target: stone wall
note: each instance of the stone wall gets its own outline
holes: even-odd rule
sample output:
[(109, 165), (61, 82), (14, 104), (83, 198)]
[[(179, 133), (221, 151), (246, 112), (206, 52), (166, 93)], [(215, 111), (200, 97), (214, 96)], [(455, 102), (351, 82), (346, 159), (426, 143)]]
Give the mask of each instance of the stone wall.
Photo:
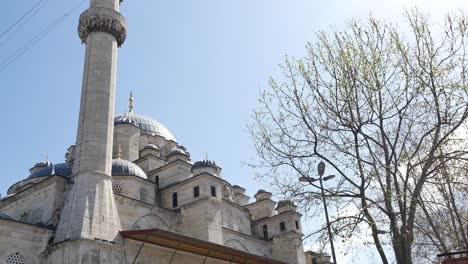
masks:
[(176, 228), (176, 232), (182, 233), (193, 237), (215, 243), (221, 244), (223, 243), (221, 226), (222, 228), (222, 210), (221, 201), (213, 197), (205, 198), (199, 199), (191, 203), (181, 206), (179, 217)]
[(8, 258), (20, 259), (24, 259), (24, 263), (43, 263), (44, 260), (41, 254), (43, 253), (46, 248), (47, 244), (53, 233), (51, 230), (31, 225), (0, 219), (0, 263), (2, 264), (7, 263)]
[[(200, 199), (207, 198), (214, 198), (221, 202), (223, 195), (223, 189), (228, 183), (217, 177), (208, 174), (198, 175), (200, 176), (193, 177), (181, 183), (165, 189), (161, 190), (161, 206), (169, 209), (173, 209), (173, 194), (177, 193), (178, 206), (176, 208)], [(199, 186), (199, 197), (194, 197), (194, 187)], [(216, 188), (216, 197), (213, 197), (211, 193), (211, 188), (212, 186)]]
[(121, 223), (122, 230), (147, 229), (157, 228), (167, 230), (174, 230), (175, 228), (176, 213), (159, 207), (154, 205), (120, 195), (114, 195)]
[(41, 182), (5, 200), (0, 203), (0, 212), (10, 216), (13, 219), (28, 223), (35, 224), (39, 223), (56, 225), (57, 223), (56, 215), (54, 213), (64, 200), (66, 184), (66, 179), (59, 176), (53, 176), (48, 178), (44, 178)]
[(224, 239), (223, 245), (254, 254), (262, 256), (271, 257), (271, 245), (267, 241), (256, 238), (227, 228), (223, 228), (223, 241)]
[[(263, 226), (266, 225), (268, 230), (268, 234), (270, 238), (275, 235), (282, 234), (280, 233), (291, 231), (302, 233), (302, 230), (300, 220), (301, 215), (295, 212), (289, 211), (290, 212), (285, 212), (271, 217), (262, 219), (255, 221), (252, 225), (252, 231), (254, 236), (263, 237)], [(280, 225), (281, 221), (285, 223), (285, 230), (281, 232)], [(296, 220), (298, 223), (299, 229), (296, 228)]]
[(119, 194), (139, 200), (154, 204), (155, 202), (155, 189), (156, 187), (154, 183), (136, 176), (112, 176), (114, 193), (116, 193), (116, 185), (119, 185), (121, 192), (117, 194)]
[(222, 226), (247, 235), (252, 236), (250, 215), (248, 210), (234, 203), (227, 200), (223, 199), (222, 208), (222, 220), (223, 218)]

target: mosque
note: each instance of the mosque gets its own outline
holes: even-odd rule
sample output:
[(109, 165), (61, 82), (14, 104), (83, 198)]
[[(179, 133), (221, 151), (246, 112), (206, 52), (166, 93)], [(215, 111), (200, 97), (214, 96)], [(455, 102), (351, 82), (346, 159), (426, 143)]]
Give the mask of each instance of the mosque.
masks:
[(136, 113), (133, 108), (133, 95), (129, 101), (129, 112), (121, 115), (114, 115), (117, 50), (126, 39), (126, 21), (119, 11), (121, 0), (90, 0), (90, 7), (80, 17), (78, 29), (79, 36), (86, 47), (83, 81), (76, 143), (68, 148), (64, 163), (54, 163), (46, 159), (32, 166), (27, 177), (9, 188), (6, 196), (0, 200), (0, 264), (56, 263), (105, 263), (206, 264), (237, 263), (306, 264), (306, 258), (302, 242), (303, 235), (300, 216), (294, 204), (286, 200), (276, 203), (268, 191), (258, 190), (252, 202), (241, 185), (233, 185), (222, 178), (221, 168), (212, 160), (192, 161), (189, 152), (164, 125), (153, 119)]

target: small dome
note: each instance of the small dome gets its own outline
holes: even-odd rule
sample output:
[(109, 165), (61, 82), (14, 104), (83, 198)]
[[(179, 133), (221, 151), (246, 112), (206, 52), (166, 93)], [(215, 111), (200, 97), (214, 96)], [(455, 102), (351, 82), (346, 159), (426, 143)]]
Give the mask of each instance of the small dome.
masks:
[(233, 185), (233, 188), (240, 188), (244, 189), (242, 186), (238, 185)]
[(207, 166), (216, 168), (217, 166), (215, 162), (211, 160), (201, 160), (196, 162), (195, 162), (192, 167), (192, 169), (198, 167), (205, 167)]
[(140, 128), (142, 134), (154, 136), (160, 136), (166, 138), (167, 140), (171, 140), (176, 141), (175, 137), (172, 134), (166, 127), (157, 121), (151, 118), (133, 113), (126, 113), (128, 114), (118, 115), (114, 117), (114, 125), (125, 124), (131, 124), (136, 126)]
[(277, 203), (277, 208), (290, 205), (295, 206), (295, 205), (292, 201), (288, 200), (282, 200)]
[(176, 149), (172, 150), (169, 154), (170, 155), (179, 155), (177, 154), (187, 155), (187, 153), (180, 149)]
[(2, 213), (0, 213), (0, 219), (10, 220), (14, 220), (14, 219), (7, 215)]
[(118, 159), (114, 159), (112, 162), (112, 176), (136, 176), (147, 180), (147, 176), (145, 172), (137, 165), (127, 160)]
[(263, 189), (259, 189), (261, 190), (258, 190), (256, 194), (269, 193), (271, 193)]
[(146, 145), (143, 149), (152, 149), (159, 150), (159, 149), (156, 145), (152, 144), (150, 144)]
[(52, 163), (48, 160), (46, 158), (46, 160), (39, 162), (34, 165), (34, 167), (48, 167), (52, 165)]
[(71, 167), (72, 166), (68, 163), (62, 163), (53, 165), (53, 164), (49, 162), (51, 164), (50, 165), (39, 170), (29, 175), (28, 179), (51, 176), (53, 175), (57, 175), (66, 177), (72, 174)]

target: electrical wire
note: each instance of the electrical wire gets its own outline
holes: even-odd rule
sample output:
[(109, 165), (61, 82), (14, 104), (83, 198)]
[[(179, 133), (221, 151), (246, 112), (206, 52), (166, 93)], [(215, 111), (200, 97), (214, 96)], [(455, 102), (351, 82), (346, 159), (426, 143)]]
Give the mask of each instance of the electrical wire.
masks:
[(34, 13), (28, 18), (32, 18), (44, 5), (48, 0), (39, 0), (37, 3), (24, 14), (14, 23), (3, 32), (0, 35), (0, 39), (6, 35), (9, 32), (22, 21), (32, 12), (34, 11)]
[[(24, 25), (25, 25), (40, 11), (49, 0), (45, 0), (42, 4), (42, 5), (37, 8), (37, 10), (36, 8), (32, 14), (25, 18), (24, 22), (20, 24), (17, 26), (15, 31), (10, 34), (5, 35), (5, 37), (1, 43), (0, 41), (0, 47), (1, 47), (8, 43), (16, 34), (16, 33), (20, 32)], [(0, 36), (0, 40), (2, 39)]]
[(23, 46), (17, 50), (10, 56), (1, 63), (0, 64), (0, 72), (2, 71), (11, 64), (43, 38), (62, 22), (70, 15), (80, 7), (83, 5), (86, 0), (82, 0), (80, 3), (71, 9), (66, 13), (58, 18), (54, 21), (47, 27), (36, 35), (28, 42)]

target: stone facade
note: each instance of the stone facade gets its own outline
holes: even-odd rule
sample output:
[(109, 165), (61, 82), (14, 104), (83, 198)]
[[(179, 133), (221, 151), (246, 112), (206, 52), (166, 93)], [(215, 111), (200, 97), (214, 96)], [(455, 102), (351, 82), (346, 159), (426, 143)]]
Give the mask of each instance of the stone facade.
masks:
[[(120, 133), (117, 140), (118, 145), (129, 146), (121, 149), (121, 153), (114, 152), (114, 164), (128, 164), (116, 161), (118, 156), (125, 157), (133, 157), (132, 166), (140, 166), (142, 173), (128, 168), (112, 168), (112, 186), (113, 198), (121, 230), (139, 230), (162, 229), (186, 235), (257, 255), (275, 258), (288, 263), (306, 263), (300, 240), (302, 236), (301, 216), (293, 205), (286, 202), (277, 203), (271, 199), (271, 193), (261, 190), (255, 196), (256, 200), (249, 203), (249, 197), (245, 195), (245, 189), (237, 185), (232, 185), (221, 177), (221, 169), (213, 162), (192, 163), (188, 154), (174, 154), (174, 150), (180, 146), (172, 140), (165, 140), (163, 135), (143, 135), (138, 124), (116, 124), (114, 132), (122, 128), (133, 133)], [(86, 239), (77, 244), (57, 241), (56, 229), (63, 210), (65, 201), (73, 194), (74, 178), (71, 173), (65, 176), (53, 175), (46, 175), (36, 178), (29, 178), (10, 187), (10, 194), (0, 202), (0, 212), (12, 217), (14, 221), (1, 220), (8, 223), (5, 229), (11, 229), (10, 233), (1, 235), (8, 237), (13, 236), (16, 226), (25, 225), (36, 232), (40, 239), (33, 246), (30, 241), (19, 241), (17, 246), (10, 245), (0, 250), (0, 258), (12, 254), (11, 247), (16, 248), (26, 259), (29, 247), (34, 249), (37, 255), (42, 257), (43, 263), (75, 263), (72, 261), (98, 261), (95, 259), (111, 259), (117, 263), (124, 263), (124, 258), (138, 251), (138, 242), (120, 238), (106, 241)], [(138, 256), (140, 263), (160, 263), (144, 261), (161, 255), (161, 262), (171, 256), (171, 249), (147, 244)], [(67, 255), (78, 250), (93, 249), (97, 247), (105, 249), (98, 255), (75, 256)], [(204, 259), (189, 252), (180, 252), (175, 263), (188, 263), (184, 259)], [(69, 154), (69, 167), (75, 167), (74, 156)], [(210, 263), (225, 263), (222, 261), (212, 259)], [(169, 149), (163, 144), (167, 143), (175, 149)], [(140, 144), (152, 142), (151, 146)], [(127, 169), (127, 175), (121, 174)], [(149, 248), (160, 250), (156, 252)], [(145, 137), (145, 141), (138, 138)]]
[(302, 242), (301, 216), (290, 202), (283, 201), (277, 204), (268, 191), (260, 190), (251, 204), (243, 187), (233, 185), (222, 178), (221, 169), (213, 160), (192, 161), (186, 148), (178, 143), (170, 131), (157, 121), (133, 112), (133, 98), (130, 99), (130, 112), (114, 117), (114, 110), (117, 49), (126, 39), (126, 21), (119, 11), (120, 0), (91, 0), (90, 8), (81, 15), (78, 30), (80, 38), (86, 45), (86, 50), (78, 130), (76, 144), (68, 149), (65, 163), (55, 164), (47, 160), (38, 163), (31, 168), (29, 177), (11, 186), (6, 197), (0, 200), (0, 264), (55, 263), (200, 263), (210, 264), (233, 263), (276, 263), (305, 264)]

